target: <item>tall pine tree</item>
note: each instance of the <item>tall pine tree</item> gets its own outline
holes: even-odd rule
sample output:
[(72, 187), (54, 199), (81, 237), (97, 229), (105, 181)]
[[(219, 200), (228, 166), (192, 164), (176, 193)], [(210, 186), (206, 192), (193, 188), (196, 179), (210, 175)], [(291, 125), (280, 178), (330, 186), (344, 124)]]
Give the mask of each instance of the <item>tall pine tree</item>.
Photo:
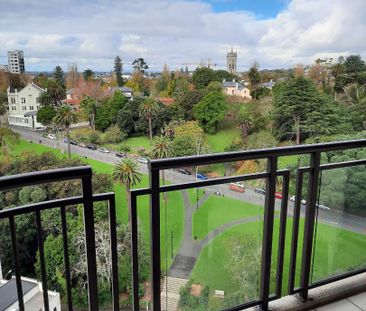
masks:
[(118, 56), (116, 56), (115, 59), (114, 70), (116, 77), (117, 85), (120, 86), (118, 87), (123, 86), (124, 82), (122, 76), (122, 71), (123, 65), (120, 57)]

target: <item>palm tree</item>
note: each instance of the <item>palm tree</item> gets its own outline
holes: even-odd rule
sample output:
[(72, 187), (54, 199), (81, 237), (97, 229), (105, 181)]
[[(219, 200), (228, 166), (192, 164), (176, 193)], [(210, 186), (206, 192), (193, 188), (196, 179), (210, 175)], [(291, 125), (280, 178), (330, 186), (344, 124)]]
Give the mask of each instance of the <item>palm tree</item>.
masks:
[(159, 111), (159, 107), (158, 103), (154, 100), (150, 98), (147, 98), (144, 102), (141, 108), (140, 113), (141, 116), (146, 118), (147, 119), (148, 119), (149, 126), (149, 130), (150, 146), (152, 143), (152, 118), (157, 115), (157, 114)]
[(113, 179), (116, 183), (120, 182), (121, 184), (125, 186), (127, 200), (129, 211), (129, 221), (131, 218), (131, 213), (130, 209), (131, 205), (131, 198), (130, 191), (131, 187), (141, 182), (141, 173), (138, 172), (138, 167), (137, 162), (129, 158), (125, 158), (116, 164), (113, 171)]
[[(154, 144), (151, 153), (152, 157), (158, 159), (166, 158), (174, 156), (174, 151), (172, 141), (166, 136), (160, 136), (154, 138)], [(162, 169), (162, 177), (163, 185), (165, 182), (164, 169), (163, 171)]]
[(54, 121), (57, 126), (59, 126), (65, 130), (67, 139), (68, 149), (68, 155), (69, 159), (71, 158), (70, 137), (70, 125), (77, 122), (78, 121), (78, 117), (77, 115), (69, 105), (63, 105), (57, 109), (56, 114), (54, 118)]

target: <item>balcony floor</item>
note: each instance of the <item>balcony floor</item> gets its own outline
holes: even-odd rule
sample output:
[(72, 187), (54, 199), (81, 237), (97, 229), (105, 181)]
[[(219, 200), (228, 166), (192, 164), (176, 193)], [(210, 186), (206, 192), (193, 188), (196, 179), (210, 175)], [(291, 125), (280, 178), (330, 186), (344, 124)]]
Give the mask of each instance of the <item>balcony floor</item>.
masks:
[(330, 304), (314, 309), (312, 310), (321, 311), (366, 311), (366, 292), (360, 294), (348, 297), (348, 298), (340, 300)]

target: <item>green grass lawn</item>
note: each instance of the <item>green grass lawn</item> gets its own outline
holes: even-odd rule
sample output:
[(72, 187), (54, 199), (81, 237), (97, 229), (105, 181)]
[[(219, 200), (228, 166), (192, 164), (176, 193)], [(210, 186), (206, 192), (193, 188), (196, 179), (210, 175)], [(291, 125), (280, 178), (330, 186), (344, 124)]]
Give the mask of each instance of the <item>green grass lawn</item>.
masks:
[[(319, 224), (318, 227), (316, 243), (313, 275), (312, 282), (337, 274), (343, 273), (353, 268), (357, 268), (366, 262), (366, 236), (338, 228), (323, 224)], [(230, 264), (230, 257), (232, 252), (228, 245), (229, 240), (239, 235), (248, 234), (255, 236), (258, 240), (258, 247), (261, 247), (262, 235), (262, 222), (254, 222), (233, 227), (225, 231), (208, 244), (201, 253), (197, 261), (191, 276), (194, 282), (209, 286), (212, 291), (216, 289), (225, 290), (225, 293), (231, 293), (238, 290), (238, 286), (231, 279), (228, 267)], [(287, 229), (283, 281), (283, 293), (286, 294), (288, 280), (292, 227), (292, 220), (290, 217), (287, 222)], [(274, 293), (275, 270), (277, 259), (279, 220), (275, 219), (274, 226), (273, 255), (272, 267), (275, 269), (271, 272), (272, 278), (271, 292)], [(296, 270), (297, 276), (295, 287), (298, 286), (300, 270), (302, 242), (301, 242), (298, 249), (297, 264)], [(302, 241), (302, 232), (304, 223), (303, 219), (301, 219), (299, 241)], [(253, 287), (259, 280), (259, 274), (257, 279), (253, 281)], [(260, 264), (260, 258), (257, 263)]]
[[(162, 247), (161, 255), (164, 259), (166, 254), (171, 254), (171, 247), (170, 238), (171, 232), (173, 232), (174, 238), (173, 248), (175, 255), (178, 250), (183, 236), (183, 230), (184, 208), (181, 192), (171, 192), (168, 194), (167, 205), (167, 221), (165, 221), (165, 205), (163, 199), (161, 201), (161, 240), (165, 242), (165, 232), (167, 231), (168, 235), (167, 239), (168, 243), (167, 247)], [(60, 150), (51, 148), (46, 146), (32, 143), (22, 140), (20, 140), (19, 144), (11, 146), (11, 153), (14, 155), (18, 155), (24, 152), (33, 152), (37, 154), (41, 154), (45, 152), (52, 152), (60, 157), (67, 157), (67, 154), (62, 154)], [(150, 239), (149, 226), (149, 200), (148, 196), (143, 196), (138, 199), (138, 216), (143, 229), (145, 242), (148, 244)], [(117, 217), (121, 222), (126, 223), (128, 220), (128, 213), (125, 189), (119, 184), (114, 184), (114, 190), (116, 197), (116, 209)], [(114, 165), (91, 159), (85, 159), (73, 154), (72, 157), (82, 159), (82, 161), (91, 166), (94, 172), (103, 173), (112, 173)], [(148, 176), (144, 175), (143, 174), (141, 183), (138, 186), (139, 188), (148, 186)], [(162, 268), (165, 269), (166, 262), (165, 259), (162, 263)], [(169, 260), (167, 262), (168, 266), (171, 264), (171, 256), (168, 256)]]
[(263, 207), (257, 205), (227, 197), (222, 197), (211, 195), (198, 210), (194, 213), (192, 221), (193, 231), (193, 236), (195, 236), (199, 239), (203, 239), (213, 230), (229, 222), (243, 218), (258, 215), (258, 218), (262, 219), (263, 211)]
[(279, 157), (278, 160), (278, 165), (279, 169), (285, 169), (289, 167), (289, 166), (293, 166), (297, 164), (298, 160), (298, 156), (296, 155), (292, 155), (290, 156)]
[(213, 134), (206, 134), (206, 138), (209, 145), (213, 153), (214, 152), (223, 152), (226, 147), (230, 146), (233, 140), (236, 139), (240, 139), (240, 135), (239, 131), (235, 128), (225, 128), (223, 129), (219, 129), (217, 133)]
[(149, 151), (151, 147), (150, 144), (149, 138), (146, 136), (140, 136), (138, 137), (131, 137), (124, 140), (121, 143), (117, 144), (109, 144), (105, 145), (106, 147), (110, 149), (119, 150), (120, 145), (121, 146), (127, 146), (131, 149), (130, 153), (135, 153), (139, 150), (137, 149), (143, 148), (147, 151)]

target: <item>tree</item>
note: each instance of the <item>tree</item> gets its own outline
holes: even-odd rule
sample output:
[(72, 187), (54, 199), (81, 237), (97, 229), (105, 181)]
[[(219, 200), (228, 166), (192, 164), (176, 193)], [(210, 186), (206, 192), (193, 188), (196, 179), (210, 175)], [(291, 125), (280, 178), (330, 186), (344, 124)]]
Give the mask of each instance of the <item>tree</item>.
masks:
[(76, 62), (73, 62), (68, 64), (68, 72), (66, 78), (66, 84), (68, 89), (76, 87), (79, 79), (79, 76), (77, 64)]
[(125, 186), (127, 202), (128, 206), (129, 214), (129, 220), (131, 220), (131, 195), (130, 191), (131, 187), (136, 185), (141, 182), (141, 173), (139, 173), (138, 168), (137, 162), (129, 158), (125, 158), (116, 164), (113, 171), (113, 178), (114, 182), (119, 183)]
[(96, 104), (96, 100), (90, 96), (85, 96), (80, 102), (80, 107), (89, 117), (89, 123), (92, 128), (95, 129), (95, 118), (97, 105)]
[(72, 109), (69, 105), (63, 105), (57, 109), (56, 114), (54, 120), (57, 125), (63, 128), (66, 132), (67, 141), (68, 149), (68, 155), (69, 159), (71, 158), (70, 137), (70, 125), (75, 123), (79, 120), (77, 115)]
[(225, 96), (221, 93), (217, 92), (207, 94), (193, 109), (194, 117), (200, 122), (200, 124), (205, 131), (209, 133), (214, 133), (217, 129), (219, 122), (224, 119), (227, 108), (226, 100)]
[(351, 55), (347, 57), (344, 63), (344, 65), (345, 73), (350, 74), (356, 73), (359, 72), (366, 70), (366, 66), (364, 61), (361, 59), (360, 55)]
[(120, 87), (121, 86), (123, 86), (124, 82), (122, 76), (122, 71), (123, 65), (120, 57), (118, 56), (115, 57), (114, 72), (116, 76), (117, 85)]
[(152, 145), (152, 118), (153, 118), (158, 114), (159, 110), (159, 106), (157, 102), (153, 99), (151, 98), (147, 98), (146, 100), (145, 98), (143, 105), (141, 106), (140, 115), (148, 120), (150, 145), (151, 143)]
[(41, 123), (46, 126), (51, 125), (55, 116), (56, 116), (56, 109), (52, 106), (47, 105), (40, 108), (39, 109), (37, 113), (37, 122)]
[(250, 132), (254, 125), (254, 118), (252, 113), (247, 105), (240, 105), (240, 107), (235, 116), (235, 122), (237, 126), (240, 130), (243, 138), (244, 140), (250, 133)]
[[(151, 153), (152, 157), (158, 159), (168, 158), (173, 156), (174, 155), (174, 151), (173, 147), (172, 140), (165, 136), (154, 137), (154, 144)], [(164, 170), (162, 170), (162, 179), (164, 185), (165, 183), (165, 177)]]
[(2, 116), (6, 114), (6, 108), (8, 103), (7, 100), (7, 94), (4, 92), (0, 91), (0, 126), (1, 124)]
[(149, 67), (146, 63), (144, 59), (145, 58), (138, 58), (134, 60), (132, 64), (135, 71), (137, 71), (143, 74), (145, 74), (145, 69), (146, 71)]
[(196, 104), (202, 100), (203, 96), (203, 91), (197, 90), (193, 90), (185, 93), (180, 96), (177, 100), (175, 105), (176, 105), (182, 110), (183, 114), (182, 119), (189, 121), (194, 119), (193, 108)]
[(209, 83), (216, 80), (216, 78), (214, 70), (211, 69), (206, 67), (202, 67), (200, 68), (196, 68), (196, 69), (193, 74), (192, 79), (193, 83), (197, 89), (203, 89), (207, 87)]
[(62, 102), (62, 100), (64, 100), (66, 96), (65, 88), (64, 88), (59, 84), (55, 81), (51, 80), (47, 80), (47, 82), (45, 83), (47, 90), (46, 92), (43, 92), (39, 98), (39, 102), (40, 102), (42, 106), (51, 105), (57, 107), (55, 106), (60, 106)]
[(259, 70), (258, 71), (259, 66), (257, 62), (255, 62), (251, 67), (249, 70), (248, 75), (251, 86), (252, 96), (255, 98), (257, 98), (257, 88), (261, 81)]
[(282, 139), (291, 136), (295, 133), (296, 139), (296, 143), (299, 144), (302, 138), (312, 135), (329, 134), (335, 134), (339, 129), (339, 125), (343, 126), (346, 122), (343, 118), (340, 107), (325, 95), (321, 95), (312, 82), (304, 77), (299, 77), (277, 85), (274, 89), (274, 110), (273, 115), (274, 121), (274, 125), (277, 131), (277, 136)]
[(118, 89), (112, 97), (106, 100), (102, 101), (102, 103), (97, 107), (95, 120), (96, 128), (103, 131), (116, 122), (117, 116), (119, 111), (123, 108), (127, 101), (126, 97)]
[(56, 66), (54, 71), (53, 76), (57, 84), (63, 88), (64, 89), (66, 89), (65, 80), (65, 76), (63, 71), (61, 67), (60, 66)]
[(93, 70), (92, 70), (88, 68), (85, 71), (84, 69), (83, 75), (85, 80), (89, 80), (93, 79), (94, 74)]

